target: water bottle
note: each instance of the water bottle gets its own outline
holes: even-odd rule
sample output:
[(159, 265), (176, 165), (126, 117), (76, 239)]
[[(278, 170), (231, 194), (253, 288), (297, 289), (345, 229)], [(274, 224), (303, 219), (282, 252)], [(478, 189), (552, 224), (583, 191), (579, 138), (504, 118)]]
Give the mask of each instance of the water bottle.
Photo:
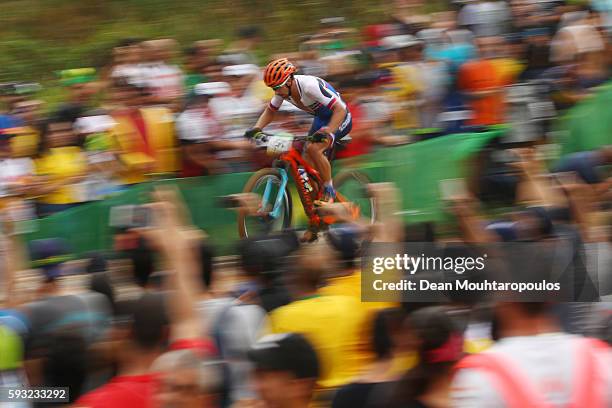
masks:
[(314, 190), (309, 182), (309, 178), (307, 173), (305, 169), (301, 168), (299, 168), (298, 171), (303, 184), (305, 188), (308, 192), (312, 192)]

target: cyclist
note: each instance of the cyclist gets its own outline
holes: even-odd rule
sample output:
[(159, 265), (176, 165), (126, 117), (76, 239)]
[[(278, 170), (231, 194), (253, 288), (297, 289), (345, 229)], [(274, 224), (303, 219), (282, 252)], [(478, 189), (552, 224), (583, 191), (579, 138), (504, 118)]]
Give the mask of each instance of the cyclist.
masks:
[(275, 95), (259, 118), (253, 129), (248, 130), (244, 136), (249, 138), (257, 137), (261, 130), (273, 121), (276, 112), (286, 100), (298, 108), (314, 116), (313, 122), (309, 133), (311, 137), (305, 147), (306, 153), (305, 157), (320, 174), (324, 183), (324, 193), (321, 201), (328, 203), (333, 202), (336, 196), (331, 177), (331, 165), (328, 159), (333, 151), (334, 142), (346, 136), (352, 128), (352, 119), (350, 111), (338, 92), (328, 83), (320, 78), (308, 75), (295, 75), (297, 68), (286, 58), (271, 61), (266, 67), (264, 73), (264, 83), (275, 91)]

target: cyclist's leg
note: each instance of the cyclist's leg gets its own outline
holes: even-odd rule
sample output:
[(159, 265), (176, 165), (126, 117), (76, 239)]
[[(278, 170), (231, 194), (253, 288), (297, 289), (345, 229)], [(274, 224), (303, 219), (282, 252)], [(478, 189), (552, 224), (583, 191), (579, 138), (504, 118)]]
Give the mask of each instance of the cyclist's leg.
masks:
[[(335, 134), (334, 142), (340, 140), (349, 134), (352, 129), (352, 116), (349, 110), (346, 116), (339, 128)], [(330, 162), (334, 156), (335, 142), (330, 147), (326, 154)]]
[[(331, 179), (331, 166), (327, 157), (325, 157), (324, 153), (330, 145), (330, 141), (326, 140), (318, 143), (307, 142), (305, 146), (305, 159), (320, 173), (324, 183), (329, 183)], [(319, 117), (315, 117), (308, 134), (311, 135), (315, 134), (320, 128), (327, 125), (327, 121)]]

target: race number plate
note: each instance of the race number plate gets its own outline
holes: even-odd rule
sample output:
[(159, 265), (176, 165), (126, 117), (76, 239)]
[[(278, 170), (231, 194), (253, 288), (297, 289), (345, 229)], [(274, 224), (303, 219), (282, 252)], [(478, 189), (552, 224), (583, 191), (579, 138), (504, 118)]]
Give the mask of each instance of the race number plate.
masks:
[(277, 155), (286, 152), (290, 149), (292, 144), (293, 138), (287, 137), (282, 137), (274, 136), (270, 137), (268, 141), (267, 152), (270, 155)]

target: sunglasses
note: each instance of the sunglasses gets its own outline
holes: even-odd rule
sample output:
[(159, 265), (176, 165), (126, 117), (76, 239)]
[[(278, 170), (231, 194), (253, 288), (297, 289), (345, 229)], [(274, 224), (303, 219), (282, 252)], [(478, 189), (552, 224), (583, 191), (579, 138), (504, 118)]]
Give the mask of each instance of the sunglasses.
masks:
[(275, 91), (286, 85), (288, 81), (291, 78), (287, 78), (284, 82), (276, 86), (271, 87), (271, 89)]

